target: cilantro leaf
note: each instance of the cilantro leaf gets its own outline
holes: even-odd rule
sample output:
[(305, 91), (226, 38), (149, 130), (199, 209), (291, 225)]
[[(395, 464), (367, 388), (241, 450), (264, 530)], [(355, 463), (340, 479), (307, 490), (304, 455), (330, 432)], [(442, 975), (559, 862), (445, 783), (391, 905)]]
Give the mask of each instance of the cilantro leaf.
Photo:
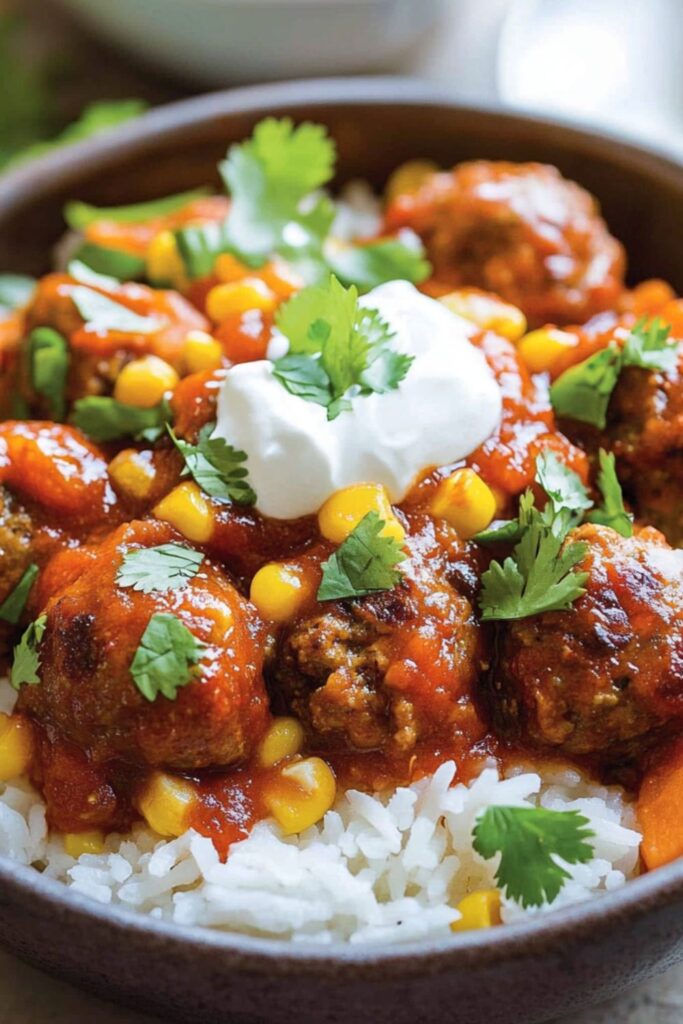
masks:
[(503, 521), (475, 535), (474, 540), (481, 544), (510, 544), (517, 543), (521, 538), (525, 530), (531, 524), (531, 515), (535, 500), (531, 489), (527, 489), (520, 497), (518, 515), (517, 519), (509, 521)]
[(146, 261), (143, 257), (119, 249), (106, 247), (85, 241), (75, 252), (74, 258), (93, 271), (114, 279), (118, 282), (139, 279), (146, 276)]
[(130, 587), (136, 591), (147, 593), (158, 591), (166, 591), (181, 587), (196, 575), (204, 557), (202, 553), (181, 544), (170, 543), (148, 548), (139, 548), (126, 552), (116, 575), (116, 584), (121, 587)]
[(98, 396), (91, 396), (76, 400), (74, 404), (70, 421), (92, 440), (99, 443), (117, 440), (126, 437), (153, 442), (163, 434), (165, 425), (171, 420), (171, 412), (167, 402), (163, 401), (156, 406), (147, 409), (122, 403), (112, 397)]
[(36, 286), (36, 280), (28, 276), (13, 274), (0, 274), (0, 317), (29, 304)]
[(519, 807), (491, 806), (480, 816), (473, 830), (473, 844), (475, 851), (488, 860), (498, 854), (502, 855), (494, 877), (507, 897), (521, 904), (524, 908), (554, 902), (570, 874), (555, 858), (570, 864), (587, 863), (593, 857), (593, 848), (587, 841), (595, 835), (589, 824), (589, 820), (577, 811), (556, 811), (538, 807)]
[(395, 567), (407, 557), (396, 538), (381, 535), (386, 524), (375, 511), (370, 511), (359, 523), (341, 545), (322, 566), (322, 579), (317, 595), (319, 601), (335, 600), (362, 596), (391, 589), (402, 579), (402, 574)]
[(546, 449), (537, 456), (536, 463), (536, 479), (547, 495), (552, 507), (553, 514), (557, 514), (562, 509), (567, 509), (571, 512), (581, 512), (592, 507), (593, 503), (589, 496), (586, 488), (578, 475), (558, 459), (553, 451)]
[(673, 372), (677, 364), (677, 343), (669, 339), (671, 328), (656, 317), (649, 324), (644, 316), (634, 327), (625, 342), (622, 352), (624, 366), (632, 366), (654, 371)]
[(66, 388), (69, 364), (69, 350), (66, 340), (54, 329), (47, 327), (39, 327), (31, 332), (28, 343), (28, 360), (33, 390), (46, 401), (51, 417), (58, 421), (63, 420), (66, 412)]
[(17, 624), (23, 613), (32, 585), (39, 573), (39, 567), (35, 564), (30, 564), (12, 591), (0, 605), (0, 619), (11, 624)]
[(167, 216), (181, 209), (195, 200), (201, 198), (209, 193), (209, 189), (201, 188), (134, 204), (114, 207), (99, 207), (79, 201), (72, 201), (66, 204), (64, 211), (64, 218), (68, 226), (74, 231), (83, 231), (92, 224), (100, 221), (133, 224)]
[(151, 703), (160, 694), (170, 700), (175, 700), (179, 689), (190, 683), (197, 673), (196, 666), (206, 649), (206, 645), (196, 639), (192, 633), (175, 615), (167, 613), (156, 613), (150, 618), (132, 662), (130, 670), (136, 686), (142, 695)]
[(326, 253), (326, 260), (330, 269), (344, 285), (356, 285), (361, 292), (366, 292), (384, 283), (396, 280), (405, 280), (416, 284), (425, 280), (431, 272), (431, 267), (425, 256), (425, 252), (420, 240), (415, 236), (414, 242), (396, 238), (382, 239), (363, 244), (329, 247)]
[(134, 334), (150, 334), (159, 330), (164, 324), (157, 318), (140, 315), (108, 297), (84, 285), (77, 285), (71, 288), (70, 293), (80, 315), (86, 322), (85, 331), (96, 333), (113, 331)]
[(31, 623), (24, 632), (18, 645), (15, 646), (13, 663), (10, 672), (10, 684), (17, 690), (23, 685), (37, 685), (40, 681), (38, 673), (40, 665), (40, 659), (38, 649), (43, 637), (47, 622), (47, 617), (44, 613)]
[(624, 507), (622, 491), (616, 472), (615, 457), (613, 453), (607, 453), (604, 449), (600, 449), (599, 454), (600, 470), (598, 476), (598, 485), (603, 497), (603, 505), (590, 513), (586, 518), (590, 522), (610, 527), (627, 539), (633, 535), (633, 518)]
[(347, 290), (333, 275), (326, 284), (305, 288), (280, 307), (276, 318), (277, 326), (289, 341), (289, 353), (273, 364), (273, 373), (291, 393), (326, 407), (329, 421), (333, 419), (342, 411), (351, 407), (350, 400), (357, 395), (386, 392), (397, 388), (412, 365), (413, 357), (392, 350), (388, 345), (394, 335), (377, 311), (359, 306), (358, 293), (354, 286)]
[(177, 437), (169, 426), (168, 431), (177, 449), (183, 457), (185, 464), (184, 475), (191, 475), (195, 481), (206, 494), (220, 501), (249, 505), (256, 503), (256, 495), (248, 480), (248, 471), (245, 465), (247, 455), (242, 451), (237, 450), (222, 438), (211, 438), (216, 423), (211, 423), (204, 426), (200, 432), (196, 446)]

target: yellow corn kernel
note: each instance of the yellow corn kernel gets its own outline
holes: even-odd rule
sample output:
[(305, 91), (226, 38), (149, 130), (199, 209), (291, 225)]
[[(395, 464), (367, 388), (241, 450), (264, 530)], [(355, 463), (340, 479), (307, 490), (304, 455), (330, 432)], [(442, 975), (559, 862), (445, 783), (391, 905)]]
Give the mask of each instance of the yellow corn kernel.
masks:
[(327, 539), (337, 544), (342, 543), (369, 511), (376, 511), (385, 524), (381, 535), (392, 537), (401, 543), (405, 540), (405, 530), (393, 512), (386, 490), (381, 484), (362, 483), (349, 486), (334, 493), (323, 505), (318, 514), (318, 521), (321, 534)]
[(531, 373), (550, 372), (560, 356), (569, 349), (576, 346), (577, 342), (576, 336), (568, 332), (552, 327), (545, 327), (533, 331), (522, 337), (518, 344), (517, 349), (521, 358)]
[(252, 580), (249, 597), (263, 618), (280, 623), (288, 621), (294, 617), (311, 594), (312, 587), (300, 568), (284, 563), (268, 563), (257, 571)]
[(108, 467), (109, 475), (117, 490), (126, 497), (136, 500), (145, 500), (151, 493), (156, 475), (152, 454), (149, 450), (141, 451), (134, 449), (124, 449), (113, 458)]
[(333, 771), (325, 761), (316, 756), (285, 765), (264, 792), (265, 805), (286, 835), (302, 832), (322, 819), (325, 814), (333, 805), (336, 794), (336, 781)]
[(485, 330), (490, 330), (514, 342), (521, 338), (527, 327), (526, 318), (521, 310), (491, 294), (473, 289), (463, 289), (451, 292), (439, 299), (452, 312), (470, 321)]
[(183, 345), (183, 361), (185, 369), (188, 373), (195, 373), (215, 370), (221, 366), (223, 351), (221, 344), (212, 335), (198, 329), (188, 332)]
[(265, 283), (280, 300), (285, 300), (304, 287), (305, 283), (304, 279), (298, 274), (284, 261), (277, 259), (267, 263), (258, 273), (259, 278)]
[(155, 506), (154, 511), (156, 518), (172, 524), (186, 539), (199, 543), (205, 543), (211, 538), (214, 527), (213, 511), (196, 483), (188, 481), (178, 485)]
[(440, 483), (431, 501), (430, 510), (434, 516), (445, 519), (464, 539), (468, 539), (487, 527), (494, 518), (497, 507), (496, 496), (489, 486), (471, 469), (465, 468), (455, 471)]
[(456, 908), (462, 916), (450, 925), (452, 932), (460, 932), (491, 927), (501, 924), (500, 897), (498, 890), (480, 890), (469, 894), (458, 903)]
[(188, 829), (189, 817), (197, 798), (195, 790), (191, 783), (181, 778), (156, 770), (147, 780), (137, 800), (138, 809), (150, 827), (161, 836), (179, 836)]
[(142, 408), (151, 408), (157, 405), (168, 391), (172, 390), (178, 383), (178, 375), (171, 365), (154, 355), (148, 355), (125, 364), (117, 378), (114, 387), (114, 397), (122, 403)]
[(222, 283), (230, 283), (239, 281), (250, 273), (249, 268), (234, 256), (227, 253), (218, 256), (215, 261), (214, 266), (214, 273)]
[(428, 178), (438, 171), (437, 165), (430, 160), (411, 160), (401, 165), (393, 172), (388, 181), (385, 190), (385, 195), (388, 202), (392, 201), (401, 194), (414, 194)]
[(30, 722), (22, 716), (0, 713), (0, 781), (6, 781), (25, 774), (30, 767), (34, 750), (33, 730)]
[(152, 284), (163, 285), (170, 285), (180, 290), (188, 284), (184, 263), (180, 254), (174, 234), (169, 230), (163, 230), (153, 238), (148, 248), (146, 256), (146, 276)]
[(292, 757), (299, 753), (303, 745), (304, 737), (304, 731), (300, 722), (292, 717), (277, 717), (272, 722), (258, 746), (257, 755), (259, 765), (263, 767), (270, 767), (287, 758)]
[(98, 830), (91, 830), (78, 833), (66, 833), (63, 837), (65, 852), (70, 856), (76, 859), (83, 854), (99, 854), (103, 852), (105, 848), (105, 838), (103, 833)]
[(221, 284), (217, 285), (209, 291), (206, 301), (206, 309), (209, 317), (214, 321), (220, 323), (232, 316), (237, 315), (253, 310), (260, 310), (267, 313), (275, 309), (276, 303), (276, 297), (269, 287), (261, 279), (254, 277), (247, 277), (241, 281)]

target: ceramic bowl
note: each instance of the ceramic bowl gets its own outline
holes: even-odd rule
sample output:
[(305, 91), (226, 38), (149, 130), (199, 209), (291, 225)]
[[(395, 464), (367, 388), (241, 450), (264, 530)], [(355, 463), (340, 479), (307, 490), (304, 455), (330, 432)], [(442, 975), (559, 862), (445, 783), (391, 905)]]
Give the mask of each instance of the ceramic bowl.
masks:
[[(34, 871), (0, 859), (0, 941), (19, 956), (105, 997), (162, 1014), (164, 1019), (210, 1024), (419, 1024), (436, 1021), (463, 1024), (517, 1024), (540, 1021), (611, 995), (667, 967), (683, 955), (683, 861), (629, 882), (623, 889), (590, 902), (503, 928), (395, 947), (378, 945), (337, 948), (300, 945), (172, 926), (86, 900)], [(45, 271), (51, 246), (61, 234), (61, 203), (71, 196), (105, 204), (141, 200), (214, 180), (216, 163), (229, 143), (243, 138), (266, 113), (325, 121), (339, 145), (339, 182), (362, 175), (379, 186), (396, 165), (407, 158), (429, 157), (446, 165), (471, 157), (549, 160), (599, 196), (611, 227), (627, 244), (633, 278), (659, 274), (683, 290), (683, 169), (666, 157), (574, 128), (490, 110), (460, 108), (427, 87), (397, 80), (367, 79), (267, 86), (213, 95), (160, 109), (103, 137), (65, 149), (0, 179), (0, 270)]]

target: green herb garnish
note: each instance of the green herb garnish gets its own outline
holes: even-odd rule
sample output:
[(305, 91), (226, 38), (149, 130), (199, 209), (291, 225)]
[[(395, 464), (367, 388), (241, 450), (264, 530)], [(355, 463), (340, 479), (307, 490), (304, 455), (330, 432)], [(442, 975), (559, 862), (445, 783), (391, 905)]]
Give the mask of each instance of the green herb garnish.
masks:
[(73, 259), (68, 263), (67, 272), (70, 277), (82, 284), (111, 291), (115, 291), (120, 286), (120, 281), (114, 276), (106, 275), (94, 270), (91, 266), (78, 259)]
[(13, 663), (10, 672), (10, 683), (17, 691), (21, 685), (35, 685), (40, 682), (38, 671), (40, 666), (39, 647), (45, 631), (47, 622), (47, 617), (44, 613), (31, 623), (24, 632), (19, 643), (14, 649)]
[(0, 274), (0, 317), (27, 305), (30, 301), (37, 285), (35, 279), (24, 275), (10, 274)]
[(633, 518), (624, 507), (622, 491), (616, 472), (614, 454), (600, 449), (599, 456), (600, 470), (598, 476), (598, 485), (603, 497), (603, 502), (602, 506), (589, 513), (585, 519), (590, 522), (610, 527), (627, 539), (633, 535)]
[(391, 589), (402, 579), (402, 574), (395, 567), (407, 557), (396, 538), (381, 535), (386, 524), (375, 511), (368, 512), (346, 539), (322, 566), (322, 580), (317, 595), (319, 601), (336, 600), (362, 596)]
[(382, 239), (364, 244), (330, 247), (326, 252), (326, 261), (331, 271), (346, 285), (354, 284), (362, 292), (368, 291), (382, 284), (396, 280), (406, 280), (413, 283), (419, 283), (428, 277), (431, 270), (429, 262), (425, 258), (424, 249), (418, 237), (409, 241), (393, 238)]
[(39, 327), (31, 332), (28, 342), (28, 360), (32, 387), (36, 394), (45, 399), (52, 420), (63, 421), (66, 410), (66, 388), (69, 365), (69, 347), (64, 337), (55, 330), (48, 327)]
[(180, 210), (190, 203), (209, 194), (209, 189), (202, 188), (139, 203), (114, 207), (99, 207), (79, 201), (72, 201), (66, 204), (64, 211), (65, 221), (72, 230), (83, 231), (92, 224), (101, 221), (129, 224), (134, 224), (157, 218), (162, 218)]
[(117, 282), (134, 280), (143, 278), (146, 273), (146, 262), (144, 257), (129, 253), (121, 249), (105, 247), (90, 242), (86, 242), (79, 247), (73, 257), (96, 273), (118, 280)]
[(35, 564), (30, 564), (27, 568), (18, 582), (11, 592), (0, 605), (0, 619), (14, 625), (18, 623), (25, 608), (32, 585), (39, 573), (39, 567)]
[(169, 543), (149, 548), (140, 548), (129, 551), (125, 554), (116, 575), (116, 584), (121, 587), (129, 587), (139, 592), (148, 593), (156, 591), (166, 591), (181, 587), (196, 575), (204, 557), (202, 553), (181, 544)]
[(220, 501), (249, 505), (256, 504), (256, 495), (248, 480), (248, 471), (245, 465), (248, 456), (227, 443), (224, 439), (210, 437), (215, 428), (215, 422), (204, 426), (201, 430), (196, 445), (190, 443), (177, 437), (169, 426), (168, 431), (176, 447), (184, 459), (185, 465), (183, 475), (190, 475), (205, 493)]
[(118, 332), (134, 334), (150, 334), (160, 330), (163, 324), (158, 318), (140, 315), (121, 304), (84, 285), (72, 286), (70, 293), (80, 315), (86, 322), (85, 331), (96, 333)]
[(197, 674), (196, 666), (206, 649), (206, 645), (196, 639), (192, 633), (175, 615), (167, 613), (155, 613), (150, 619), (141, 639), (130, 668), (131, 674), (140, 693), (149, 701), (154, 701), (159, 694), (170, 700), (175, 700), (179, 689), (187, 685)]
[(587, 818), (577, 811), (556, 811), (538, 807), (517, 807), (491, 806), (480, 816), (473, 830), (473, 848), (486, 860), (498, 854), (502, 855), (494, 878), (507, 897), (521, 904), (524, 908), (553, 902), (571, 875), (555, 858), (560, 859), (570, 864), (586, 864), (593, 856), (593, 848), (587, 841), (595, 835)]
[(76, 400), (74, 404), (70, 421), (92, 440), (99, 443), (112, 441), (131, 436), (136, 440), (156, 441), (163, 433), (167, 423), (171, 420), (171, 412), (167, 402), (163, 401), (156, 406), (147, 409), (122, 403), (111, 397), (99, 396), (91, 396)]

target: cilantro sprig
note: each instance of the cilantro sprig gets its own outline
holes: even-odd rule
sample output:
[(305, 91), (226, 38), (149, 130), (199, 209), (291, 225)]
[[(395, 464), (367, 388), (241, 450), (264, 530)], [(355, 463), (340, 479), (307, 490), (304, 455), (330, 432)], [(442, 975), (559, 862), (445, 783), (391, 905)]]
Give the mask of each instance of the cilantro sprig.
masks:
[(370, 511), (360, 522), (338, 548), (322, 566), (322, 579), (317, 595), (319, 601), (338, 600), (364, 596), (393, 588), (402, 578), (402, 573), (395, 567), (407, 557), (396, 538), (381, 535), (387, 523), (374, 511)]
[(525, 908), (554, 902), (565, 882), (571, 875), (558, 860), (571, 864), (586, 864), (593, 856), (593, 848), (588, 841), (595, 835), (587, 818), (577, 811), (556, 811), (538, 807), (491, 806), (480, 816), (473, 830), (473, 844), (475, 851), (488, 860), (500, 853), (500, 861), (495, 874), (496, 881), (507, 897), (519, 903)]
[(119, 587), (130, 588), (141, 593), (161, 592), (179, 588), (196, 576), (204, 557), (202, 553), (181, 544), (170, 543), (147, 548), (138, 548), (126, 552), (116, 575), (116, 582)]
[(366, 396), (372, 393), (385, 393), (398, 387), (412, 365), (413, 357), (395, 351), (390, 345), (393, 333), (377, 311), (360, 306), (356, 287), (346, 288), (333, 275), (325, 285), (311, 286), (294, 295), (277, 313), (276, 324), (289, 343), (289, 352), (274, 363), (273, 372), (290, 393), (326, 407), (328, 420), (333, 420), (343, 411), (351, 408), (351, 400), (355, 395)]
[(44, 635), (47, 623), (47, 617), (45, 613), (29, 624), (14, 649), (13, 663), (10, 672), (10, 682), (14, 689), (18, 690), (22, 685), (37, 685), (40, 681), (39, 674), (40, 660), (39, 647)]
[(0, 605), (0, 620), (16, 625), (22, 616), (32, 586), (39, 573), (39, 567), (32, 562), (25, 570), (17, 584)]
[(66, 389), (69, 366), (69, 348), (66, 340), (60, 333), (49, 327), (39, 327), (32, 331), (28, 340), (28, 363), (33, 391), (45, 400), (50, 415), (54, 420), (63, 421), (66, 411)]
[(175, 700), (179, 689), (189, 684), (198, 672), (197, 665), (207, 647), (174, 615), (169, 613), (157, 613), (152, 615), (143, 634), (130, 667), (131, 674), (138, 690), (148, 701), (153, 702), (160, 694), (170, 700)]
[(677, 343), (669, 339), (670, 328), (655, 317), (649, 324), (644, 317), (634, 327), (621, 348), (615, 343), (565, 371), (553, 384), (550, 392), (552, 404), (558, 416), (576, 420), (603, 429), (606, 425), (609, 402), (623, 369), (627, 367), (637, 367), (652, 371), (671, 372), (675, 369), (677, 361)]
[(627, 538), (633, 535), (633, 518), (624, 507), (622, 490), (616, 472), (615, 455), (600, 448), (599, 461), (598, 486), (603, 497), (603, 504), (587, 514), (586, 518), (589, 522), (610, 527), (623, 536)]
[(171, 409), (165, 400), (155, 406), (147, 409), (126, 404), (107, 396), (90, 396), (77, 400), (74, 404), (70, 421), (96, 443), (103, 443), (127, 437), (154, 442), (164, 433), (165, 426), (171, 420)]
[(246, 505), (254, 505), (257, 497), (248, 479), (248, 471), (245, 465), (248, 456), (227, 443), (223, 438), (211, 436), (215, 428), (215, 423), (205, 424), (201, 430), (196, 445), (177, 437), (172, 429), (168, 427), (168, 432), (185, 463), (183, 476), (190, 475), (204, 492), (216, 500)]

